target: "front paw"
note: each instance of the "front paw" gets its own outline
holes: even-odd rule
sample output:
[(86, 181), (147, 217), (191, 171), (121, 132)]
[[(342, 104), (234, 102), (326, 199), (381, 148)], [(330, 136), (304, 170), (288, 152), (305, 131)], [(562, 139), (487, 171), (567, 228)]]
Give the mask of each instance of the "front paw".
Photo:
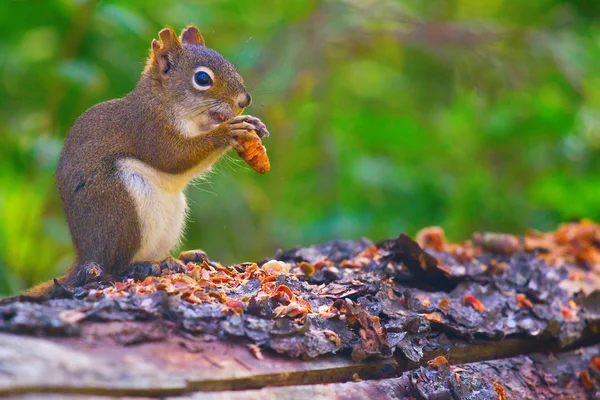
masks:
[(192, 250), (184, 251), (179, 254), (178, 259), (185, 263), (189, 263), (189, 262), (202, 264), (204, 261), (208, 261), (208, 255), (202, 250), (198, 249), (196, 250)]
[(234, 148), (242, 159), (256, 171), (262, 174), (269, 172), (270, 168), (270, 162), (266, 153), (266, 150), (261, 141), (261, 137), (270, 135), (265, 126), (258, 118), (243, 115), (235, 117), (219, 126), (217, 133), (228, 145)]
[(241, 115), (233, 118), (231, 121), (240, 121), (234, 123), (244, 122), (248, 123), (254, 126), (255, 128), (254, 130), (260, 138), (271, 136), (265, 124), (258, 118), (248, 115)]
[(235, 117), (230, 120), (225, 122), (221, 125), (222, 131), (226, 137), (227, 143), (235, 149), (239, 153), (245, 152), (247, 143), (259, 140), (261, 136), (268, 136), (268, 132), (265, 125), (257, 118), (243, 115)]

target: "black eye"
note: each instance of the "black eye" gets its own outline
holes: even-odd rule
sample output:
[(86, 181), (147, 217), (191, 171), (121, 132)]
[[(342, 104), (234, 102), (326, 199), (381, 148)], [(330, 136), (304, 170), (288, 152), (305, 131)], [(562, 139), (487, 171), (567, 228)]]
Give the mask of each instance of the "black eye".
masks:
[(200, 71), (195, 74), (194, 79), (196, 84), (201, 87), (208, 87), (212, 85), (213, 81), (211, 77), (207, 72), (203, 71)]

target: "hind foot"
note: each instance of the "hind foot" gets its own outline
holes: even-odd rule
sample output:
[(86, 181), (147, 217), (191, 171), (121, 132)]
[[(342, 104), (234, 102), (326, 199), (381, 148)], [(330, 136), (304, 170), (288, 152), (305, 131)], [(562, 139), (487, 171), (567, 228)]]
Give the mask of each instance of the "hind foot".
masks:
[(201, 263), (204, 261), (208, 261), (208, 257), (206, 253), (204, 251), (197, 249), (198, 250), (193, 250), (185, 251), (181, 252), (178, 258), (180, 260), (184, 262), (185, 263), (191, 262), (196, 263)]

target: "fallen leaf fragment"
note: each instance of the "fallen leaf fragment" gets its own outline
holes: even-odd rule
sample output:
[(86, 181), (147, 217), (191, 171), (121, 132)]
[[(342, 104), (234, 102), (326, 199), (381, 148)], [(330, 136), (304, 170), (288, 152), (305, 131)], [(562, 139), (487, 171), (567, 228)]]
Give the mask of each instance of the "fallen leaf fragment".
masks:
[(532, 308), (533, 306), (532, 302), (529, 300), (525, 294), (517, 294), (517, 306), (520, 308)]
[(363, 262), (360, 260), (354, 259), (352, 260), (343, 260), (340, 264), (341, 267), (348, 268), (358, 268), (363, 266), (365, 265), (370, 261)]
[(275, 260), (271, 260), (262, 265), (261, 269), (269, 275), (278, 275), (282, 274), (289, 275), (290, 268), (287, 263)]
[(264, 358), (264, 357), (261, 350), (259, 346), (255, 344), (251, 344), (250, 346), (249, 344), (249, 349), (253, 355), (257, 360), (263, 360)]
[(431, 314), (425, 314), (423, 315), (425, 319), (431, 322), (441, 323), (442, 321), (441, 317), (439, 314), (433, 313), (429, 313)]
[(417, 294), (416, 297), (420, 302), (423, 307), (427, 307), (431, 305), (431, 301), (430, 301), (429, 297), (423, 294)]
[(436, 226), (432, 226), (420, 230), (416, 235), (416, 241), (422, 249), (426, 249), (427, 248), (439, 252), (443, 251), (446, 243), (445, 232), (441, 227)]
[(336, 264), (327, 258), (329, 257), (326, 256), (316, 261), (314, 264), (315, 269), (320, 269), (324, 267), (332, 267)]
[(507, 397), (504, 389), (503, 386), (496, 382), (493, 382), (493, 385), (496, 392), (498, 396), (498, 400), (507, 400)]
[(446, 297), (441, 300), (440, 301), (438, 304), (438, 308), (444, 312), (448, 310), (450, 306), (450, 299)]
[(485, 307), (483, 303), (479, 300), (473, 296), (469, 294), (465, 294), (463, 298), (463, 304), (468, 304), (472, 306), (475, 310), (479, 312), (483, 312), (485, 311)]
[(246, 303), (242, 301), (233, 299), (228, 299), (225, 304), (225, 307), (222, 309), (224, 313), (228, 314), (237, 315), (243, 315), (246, 309)]
[(367, 248), (357, 255), (357, 257), (364, 257), (373, 260), (377, 260), (381, 259), (382, 256), (378, 247), (374, 245), (371, 245), (367, 247)]
[(298, 262), (298, 266), (303, 273), (308, 277), (310, 277), (314, 274), (315, 270), (315, 267), (311, 264), (307, 262), (303, 261), (299, 263)]
[(287, 303), (291, 302), (295, 295), (289, 287), (285, 285), (280, 285), (273, 293), (271, 296), (274, 300), (279, 301), (277, 302)]
[(341, 344), (341, 340), (339, 336), (333, 331), (326, 329), (322, 332), (327, 336), (328, 340), (332, 341), (336, 346), (337, 347), (339, 348)]
[(571, 309), (575, 310), (577, 309), (577, 305), (573, 300), (569, 300), (569, 304), (571, 308)]
[(593, 357), (591, 361), (590, 360), (589, 368), (598, 371), (600, 371), (600, 356), (597, 356)]
[(587, 391), (591, 391), (594, 387), (594, 383), (591, 378), (588, 371), (582, 371), (578, 372), (577, 377), (579, 378), (580, 382)]
[(309, 314), (309, 310), (295, 302), (293, 302), (288, 305), (282, 305), (277, 307), (273, 310), (275, 315), (274, 316), (275, 318), (280, 317), (284, 317), (286, 316), (291, 318), (302, 317), (302, 318)]
[(321, 316), (322, 318), (329, 319), (338, 316), (339, 314), (338, 310), (334, 307), (325, 305), (324, 306), (320, 306), (317, 311), (317, 315)]
[(448, 360), (443, 356), (437, 356), (437, 357), (427, 362), (427, 365), (433, 368), (438, 369), (441, 365), (446, 364), (448, 364)]

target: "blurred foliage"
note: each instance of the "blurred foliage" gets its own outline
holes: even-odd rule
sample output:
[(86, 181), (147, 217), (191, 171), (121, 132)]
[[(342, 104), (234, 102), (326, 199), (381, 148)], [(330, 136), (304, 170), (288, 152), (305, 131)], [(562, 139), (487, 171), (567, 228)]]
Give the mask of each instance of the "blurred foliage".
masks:
[(180, 29), (189, 24), (199, 25), (208, 43), (235, 63), (253, 94), (254, 104), (248, 111), (267, 123), (273, 136), (266, 140), (273, 171), (264, 177), (253, 172), (233, 154), (221, 162), (208, 179), (188, 189), (192, 209), (184, 247), (205, 249), (213, 258), (226, 262), (253, 260), (272, 254), (275, 248), (363, 236), (378, 240), (433, 224), (443, 225), (451, 239), (462, 240), (475, 230), (521, 231), (527, 227), (548, 229), (565, 219), (583, 216), (600, 219), (600, 2), (585, 0), (439, 0), (313, 0), (129, 1), (46, 0), (42, 2), (9, 0), (2, 3), (0, 51), (0, 293), (14, 293), (27, 285), (56, 276), (72, 262), (72, 247), (52, 177), (62, 142), (74, 120), (93, 104), (124, 95), (135, 86), (152, 40), (165, 24)]

